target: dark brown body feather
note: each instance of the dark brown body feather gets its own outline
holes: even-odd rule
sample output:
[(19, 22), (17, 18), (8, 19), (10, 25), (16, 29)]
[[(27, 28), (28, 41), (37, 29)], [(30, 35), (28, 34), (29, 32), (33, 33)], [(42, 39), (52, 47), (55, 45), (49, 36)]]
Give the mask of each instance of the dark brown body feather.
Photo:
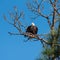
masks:
[(33, 25), (27, 27), (26, 32), (29, 32), (33, 34), (37, 34), (38, 30), (39, 29), (35, 26), (31, 26)]

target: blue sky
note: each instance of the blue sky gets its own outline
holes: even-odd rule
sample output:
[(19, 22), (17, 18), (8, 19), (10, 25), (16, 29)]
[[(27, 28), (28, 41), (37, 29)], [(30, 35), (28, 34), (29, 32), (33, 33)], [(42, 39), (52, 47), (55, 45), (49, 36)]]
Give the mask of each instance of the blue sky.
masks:
[[(38, 33), (48, 33), (46, 32), (50, 30), (47, 28), (49, 28), (47, 24), (46, 25), (47, 22), (42, 19), (44, 18), (39, 18), (41, 19), (37, 18), (39, 19), (35, 21), (30, 19), (30, 17), (29, 19), (30, 13), (26, 6), (26, 2), (29, 0), (0, 0), (0, 60), (34, 60), (40, 56), (41, 54), (42, 49), (42, 45), (39, 41), (37, 42), (33, 42), (29, 41), (25, 43), (26, 42), (23, 42), (25, 38), (22, 36), (12, 36), (7, 33), (10, 31), (14, 31), (13, 27), (6, 22), (5, 22), (3, 18), (3, 14), (4, 14), (8, 15), (8, 11), (12, 11), (14, 6), (17, 6), (20, 12), (21, 11), (23, 10), (25, 13), (25, 18), (27, 22), (26, 26), (27, 25), (30, 25), (32, 21), (33, 22), (40, 28), (37, 29), (39, 29)], [(24, 20), (23, 21), (24, 23)]]

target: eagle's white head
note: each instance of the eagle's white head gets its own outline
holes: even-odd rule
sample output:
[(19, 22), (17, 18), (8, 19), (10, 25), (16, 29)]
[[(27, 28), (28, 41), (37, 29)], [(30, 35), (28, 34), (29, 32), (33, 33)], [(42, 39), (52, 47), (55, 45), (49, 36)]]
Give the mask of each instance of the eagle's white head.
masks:
[(32, 24), (30, 25), (34, 26), (36, 25), (32, 22)]

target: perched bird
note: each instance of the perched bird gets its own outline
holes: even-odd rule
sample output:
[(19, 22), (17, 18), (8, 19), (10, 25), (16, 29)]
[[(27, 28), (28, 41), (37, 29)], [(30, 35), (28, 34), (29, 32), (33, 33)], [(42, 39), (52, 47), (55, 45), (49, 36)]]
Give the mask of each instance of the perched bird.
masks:
[(38, 30), (38, 29), (33, 22), (31, 25), (27, 27), (26, 32), (34, 34), (37, 34)]

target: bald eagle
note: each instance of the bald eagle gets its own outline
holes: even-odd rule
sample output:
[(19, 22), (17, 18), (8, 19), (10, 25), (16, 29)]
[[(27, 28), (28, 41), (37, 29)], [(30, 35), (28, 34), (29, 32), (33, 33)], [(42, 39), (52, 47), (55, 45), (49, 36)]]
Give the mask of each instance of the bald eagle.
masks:
[(38, 29), (33, 22), (31, 25), (27, 27), (26, 32), (34, 34), (37, 34), (38, 30)]

